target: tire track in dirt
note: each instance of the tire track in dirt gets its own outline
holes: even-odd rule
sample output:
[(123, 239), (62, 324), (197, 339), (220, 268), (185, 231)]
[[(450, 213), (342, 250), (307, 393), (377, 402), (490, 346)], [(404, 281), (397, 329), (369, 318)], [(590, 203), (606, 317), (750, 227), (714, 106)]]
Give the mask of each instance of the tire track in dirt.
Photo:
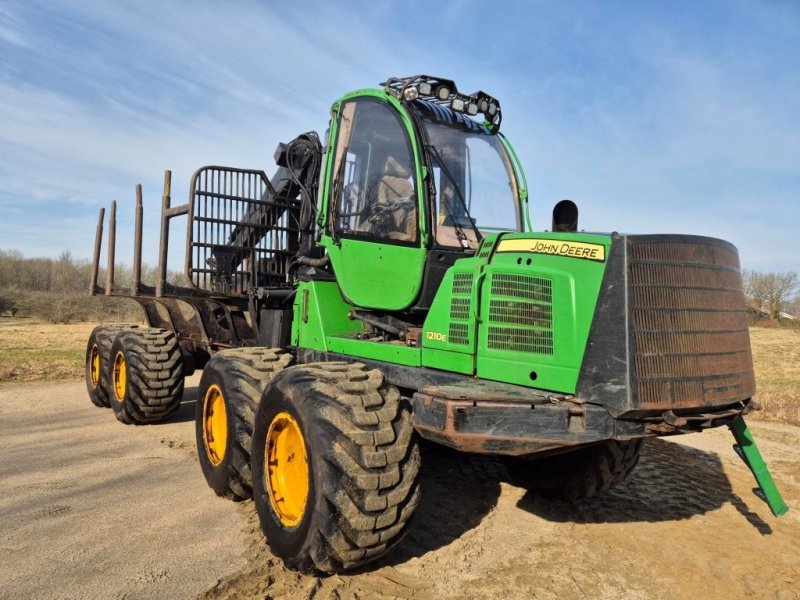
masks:
[[(800, 526), (796, 511), (778, 521), (751, 492), (754, 482), (731, 449), (721, 455), (702, 447), (729, 448), (732, 439), (725, 429), (691, 437), (695, 447), (664, 440), (647, 441), (638, 468), (625, 483), (598, 497), (573, 503), (549, 501), (509, 484), (502, 465), (494, 459), (462, 455), (425, 445), (423, 459), (423, 502), (406, 538), (389, 556), (357, 573), (324, 578), (305, 576), (287, 570), (268, 551), (251, 501), (240, 505), (249, 541), (248, 566), (224, 579), (200, 597), (208, 599), (437, 598), (621, 598), (645, 599), (670, 597), (676, 599), (757, 597), (787, 599), (800, 597), (800, 573), (795, 563), (800, 549)], [(784, 495), (791, 504), (799, 505), (800, 491), (792, 482), (781, 481)], [(787, 469), (778, 465), (774, 472), (779, 481)], [(797, 458), (783, 458), (792, 469), (797, 467)], [(765, 433), (763, 446), (770, 445), (770, 434)]]

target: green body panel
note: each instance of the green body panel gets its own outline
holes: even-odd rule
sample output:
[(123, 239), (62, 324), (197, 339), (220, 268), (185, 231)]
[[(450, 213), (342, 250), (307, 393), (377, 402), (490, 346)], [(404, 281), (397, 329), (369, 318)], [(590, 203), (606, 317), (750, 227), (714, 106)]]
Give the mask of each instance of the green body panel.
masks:
[(604, 260), (612, 244), (609, 236), (592, 234), (543, 232), (508, 234), (488, 237), (475, 257), (458, 261), (447, 273), (425, 321), (422, 334), (422, 365), (476, 375), (481, 378), (566, 393), (574, 393), (605, 268), (605, 261), (537, 253), (525, 250), (503, 251), (505, 245), (526, 245), (528, 240), (549, 240), (588, 244), (596, 250), (602, 249)]
[(401, 310), (413, 304), (419, 294), (422, 283), (425, 261), (425, 252), (423, 248), (393, 245), (353, 239), (341, 239), (338, 244), (329, 246), (328, 251), (342, 294), (352, 305), (364, 308), (395, 311)]
[(299, 284), (293, 307), (294, 315), (292, 323), (292, 345), (299, 348), (338, 353), (410, 366), (421, 366), (421, 349), (409, 347), (401, 343), (387, 343), (355, 339), (355, 335), (366, 331), (362, 321), (348, 318), (348, 314), (354, 307), (347, 303), (340, 292), (336, 282), (324, 281), (312, 281)]
[[(544, 232), (532, 234), (509, 234), (502, 237), (482, 278), (480, 295), (481, 299), (477, 346), (477, 375), (482, 378), (566, 393), (574, 393), (605, 269), (605, 261), (521, 251), (501, 251), (504, 245), (515, 240), (523, 241), (533, 239), (576, 242), (590, 245), (607, 258), (611, 243), (610, 236), (593, 234)], [(530, 298), (520, 298), (516, 293), (506, 292), (510, 289), (530, 289)], [(503, 280), (515, 282), (510, 286), (503, 286)]]
[(353, 307), (347, 304), (342, 297), (336, 282), (311, 281), (299, 283), (294, 301), (291, 340), (293, 346), (322, 351), (329, 351), (327, 336), (339, 336), (352, 335), (365, 331), (362, 321), (348, 319), (348, 313)]
[(475, 361), (474, 354), (470, 354), (423, 347), (421, 356), (422, 366), (458, 373), (469, 375), (474, 374), (475, 368)]
[(480, 248), (474, 257), (458, 260), (446, 273), (424, 323), (421, 342), (422, 348), (422, 362), (424, 366), (473, 375), (476, 367), (475, 356), (477, 333), (478, 295), (479, 283), (499, 234), (490, 234), (485, 237)]
[(330, 351), (356, 357), (378, 360), (401, 365), (417, 367), (421, 366), (421, 352), (419, 348), (413, 348), (397, 342), (386, 343), (329, 336), (326, 340)]

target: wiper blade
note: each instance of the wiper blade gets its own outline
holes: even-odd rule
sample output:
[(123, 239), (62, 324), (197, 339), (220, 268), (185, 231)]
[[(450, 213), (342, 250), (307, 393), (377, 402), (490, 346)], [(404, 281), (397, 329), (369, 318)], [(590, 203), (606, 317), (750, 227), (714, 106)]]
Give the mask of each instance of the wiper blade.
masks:
[[(479, 245), (483, 238), (470, 214), (466, 203), (460, 188), (454, 178), (435, 146), (428, 145), (427, 149), (436, 160), (442, 171), (449, 180), (467, 219), (475, 235), (477, 245)], [(468, 248), (468, 239), (456, 216), (454, 208), (449, 198), (445, 198), (444, 194), (440, 194), (446, 203), (452, 219), (453, 225), (464, 248)]]
[(342, 187), (342, 182), (344, 177), (344, 173), (347, 160), (347, 154), (349, 149), (349, 145), (346, 145), (341, 156), (341, 161), (336, 171), (332, 184), (332, 192), (330, 201), (334, 205), (329, 207), (331, 233), (334, 243), (338, 242), (337, 230), (336, 223), (335, 206), (338, 200)]

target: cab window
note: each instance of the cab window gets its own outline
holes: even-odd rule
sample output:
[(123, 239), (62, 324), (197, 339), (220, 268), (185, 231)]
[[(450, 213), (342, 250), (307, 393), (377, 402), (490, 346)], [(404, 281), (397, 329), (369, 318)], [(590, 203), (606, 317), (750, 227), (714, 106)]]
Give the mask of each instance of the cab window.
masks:
[(418, 239), (418, 207), (413, 153), (406, 129), (398, 114), (386, 103), (371, 99), (359, 99), (342, 105), (334, 165), (332, 227), (334, 236), (360, 238), (415, 244)]

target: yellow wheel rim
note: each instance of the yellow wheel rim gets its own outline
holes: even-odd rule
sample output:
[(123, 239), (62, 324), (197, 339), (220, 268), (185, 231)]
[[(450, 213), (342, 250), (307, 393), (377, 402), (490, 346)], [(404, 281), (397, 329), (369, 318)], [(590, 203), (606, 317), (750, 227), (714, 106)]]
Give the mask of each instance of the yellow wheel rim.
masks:
[(93, 388), (97, 388), (100, 380), (100, 356), (98, 347), (95, 343), (91, 349), (89, 363), (91, 384)]
[(203, 403), (203, 425), (204, 443), (208, 459), (214, 467), (221, 464), (225, 456), (227, 441), (227, 418), (224, 397), (218, 385), (213, 385), (205, 392)]
[(285, 527), (295, 527), (301, 520), (305, 511), (309, 490), (309, 470), (304, 439), (299, 424), (288, 412), (280, 412), (271, 421), (267, 436), (264, 460), (265, 483), (273, 509)]
[(120, 403), (124, 403), (127, 384), (127, 367), (125, 357), (121, 351), (116, 354), (113, 369), (113, 386), (116, 400)]

